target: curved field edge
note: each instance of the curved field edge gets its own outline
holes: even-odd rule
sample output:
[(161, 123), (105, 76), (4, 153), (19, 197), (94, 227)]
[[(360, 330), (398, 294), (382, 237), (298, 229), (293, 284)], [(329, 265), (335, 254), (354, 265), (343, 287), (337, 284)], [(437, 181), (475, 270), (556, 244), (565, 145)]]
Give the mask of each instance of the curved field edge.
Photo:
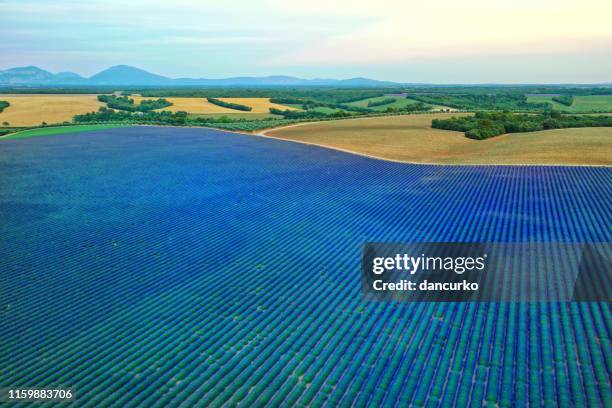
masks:
[(54, 135), (72, 133), (78, 133), (103, 130), (115, 128), (126, 127), (125, 125), (113, 124), (106, 125), (85, 125), (63, 126), (39, 128), (30, 129), (8, 134), (4, 136), (0, 136), (0, 141), (5, 140), (25, 139), (26, 138)]
[[(374, 159), (402, 163), (440, 165), (521, 165), (552, 166), (556, 165), (577, 166), (612, 166), (612, 161), (607, 153), (611, 150), (612, 128), (582, 128), (560, 129), (527, 133), (509, 134), (482, 141), (476, 141), (466, 138), (458, 132), (433, 129), (427, 124), (419, 123), (426, 119), (429, 123), (430, 117), (456, 116), (457, 112), (452, 114), (418, 115), (408, 115), (385, 117), (348, 119), (343, 120), (299, 123), (260, 131), (256, 135), (279, 140), (295, 142), (327, 148)], [(0, 136), (0, 140), (10, 140), (70, 133), (76, 133), (142, 125), (105, 124), (103, 125), (73, 125), (28, 129)], [(391, 125), (392, 130), (405, 133), (399, 137), (392, 138), (391, 143), (379, 143), (372, 136), (389, 137), (383, 132), (389, 129), (367, 126), (354, 126), (362, 121), (380, 121), (391, 122), (407, 119), (415, 122), (409, 127), (399, 129)], [(338, 127), (350, 122), (348, 127), (353, 139), (358, 138), (360, 143), (349, 140), (333, 140), (333, 131), (323, 129), (313, 130), (309, 129), (302, 135), (291, 134), (297, 127), (299, 132), (305, 127)], [(225, 133), (248, 134), (254, 133), (216, 129)], [(405, 146), (408, 141), (412, 146)], [(213, 129), (208, 127), (191, 127)], [(436, 136), (430, 141), (432, 135)]]
[(319, 146), (372, 158), (402, 163), (452, 165), (557, 165), (580, 166), (612, 166), (612, 160), (609, 153), (612, 149), (612, 128), (572, 128), (523, 133), (508, 134), (481, 141), (466, 138), (462, 133), (431, 128), (431, 119), (456, 116), (455, 114), (409, 115), (388, 117), (353, 119), (329, 122), (303, 123), (265, 130), (257, 134), (261, 136)]

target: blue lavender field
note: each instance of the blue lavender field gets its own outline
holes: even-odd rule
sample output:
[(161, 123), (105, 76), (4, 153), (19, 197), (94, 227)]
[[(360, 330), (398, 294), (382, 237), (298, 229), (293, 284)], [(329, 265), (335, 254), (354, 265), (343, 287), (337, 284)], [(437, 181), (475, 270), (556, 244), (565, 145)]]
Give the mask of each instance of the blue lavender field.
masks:
[(72, 387), (77, 391), (74, 405), (87, 407), (238, 406), (485, 406), (612, 406), (611, 308), (609, 303), (387, 303), (362, 301), (360, 290), (361, 245), (366, 241), (605, 242), (612, 240), (612, 169), (589, 167), (479, 167), (406, 165), (369, 159), (321, 148), (212, 130), (135, 127), (0, 142), (0, 387)]

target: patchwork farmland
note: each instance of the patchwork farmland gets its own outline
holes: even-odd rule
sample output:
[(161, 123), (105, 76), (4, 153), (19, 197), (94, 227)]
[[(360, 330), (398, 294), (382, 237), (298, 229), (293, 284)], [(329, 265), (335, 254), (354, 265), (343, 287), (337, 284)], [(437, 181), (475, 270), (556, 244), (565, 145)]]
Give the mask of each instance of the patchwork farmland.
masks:
[[(248, 106), (253, 109), (248, 112), (244, 112), (216, 105), (211, 103), (204, 98), (178, 98), (180, 97), (173, 98), (166, 98), (173, 105), (166, 108), (160, 109), (173, 112), (181, 111), (185, 111), (192, 114), (221, 114), (225, 115), (238, 114), (246, 115), (259, 114), (264, 113), (269, 114), (269, 108), (284, 109), (296, 109), (291, 107), (281, 105), (270, 102), (270, 98), (218, 98), (224, 101)], [(153, 99), (151, 98), (146, 98), (137, 95), (131, 96), (137, 104), (144, 99)]]
[[(44, 122), (50, 125), (73, 121), (74, 116), (96, 111), (106, 105), (97, 99), (97, 94), (0, 94), (0, 101), (7, 101), (10, 105), (0, 113), (0, 124), (7, 123), (3, 126), (24, 127), (39, 126)], [(167, 98), (173, 105), (160, 110), (172, 112), (185, 111), (196, 116), (209, 116), (216, 117), (224, 115), (236, 118), (259, 118), (272, 117), (269, 112), (270, 108), (295, 110), (297, 108), (276, 104), (270, 102), (270, 98), (221, 98), (222, 100), (252, 106), (252, 111), (243, 112), (215, 105), (209, 102), (204, 98)], [(131, 96), (137, 105), (144, 99), (155, 99), (136, 96)]]

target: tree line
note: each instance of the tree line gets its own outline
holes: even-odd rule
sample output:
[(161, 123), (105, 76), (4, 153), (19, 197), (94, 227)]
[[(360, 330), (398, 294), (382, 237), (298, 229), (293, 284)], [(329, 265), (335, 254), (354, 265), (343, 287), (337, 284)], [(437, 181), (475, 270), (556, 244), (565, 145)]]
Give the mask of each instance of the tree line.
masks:
[(87, 123), (93, 124), (106, 123), (139, 124), (169, 125), (174, 126), (208, 126), (230, 130), (250, 131), (294, 123), (298, 120), (293, 120), (274, 118), (248, 119), (242, 118), (236, 119), (225, 116), (219, 117), (190, 117), (188, 113), (183, 111), (174, 112), (164, 111), (134, 112), (122, 111), (110, 109), (102, 106), (98, 111), (74, 116), (73, 122), (78, 124)]
[(432, 119), (432, 128), (465, 132), (466, 136), (473, 139), (481, 140), (507, 133), (528, 132), (562, 128), (593, 127), (612, 127), (612, 116), (568, 115), (563, 115), (557, 112), (552, 112), (541, 114), (520, 114), (505, 112), (477, 112), (474, 116), (454, 117), (447, 119)]
[[(316, 100), (285, 97), (287, 98), (270, 98), (270, 103), (294, 105), (300, 105), (303, 110), (307, 111), (311, 111), (317, 108), (326, 108), (364, 114), (376, 113), (380, 111), (371, 108), (376, 106), (380, 106), (394, 102), (396, 102), (394, 98), (384, 99), (385, 103), (369, 102), (367, 107), (348, 105), (347, 102), (323, 102)], [(388, 107), (385, 112), (391, 113), (396, 112), (413, 112), (429, 110), (430, 107), (422, 103), (417, 103), (415, 104), (410, 104), (403, 107)], [(276, 111), (285, 112), (277, 109)], [(273, 112), (275, 114), (279, 114), (281, 113)], [(356, 100), (364, 100), (362, 98)], [(315, 116), (314, 112), (312, 115)]]
[(373, 107), (382, 106), (394, 103), (395, 102), (395, 98), (387, 98), (380, 100), (376, 101), (370, 100), (367, 105), (369, 107)]
[(285, 97), (283, 98), (270, 98), (270, 102), (278, 104), (300, 105), (303, 110), (312, 110), (318, 108), (323, 108), (336, 109), (353, 112), (364, 113), (370, 113), (374, 110), (363, 107), (348, 105), (346, 101), (340, 102), (333, 101), (329, 102), (326, 102), (309, 98), (297, 98)]
[(187, 122), (188, 113), (183, 111), (174, 112), (164, 111), (150, 111), (134, 113), (125, 110), (119, 111), (105, 107), (101, 107), (98, 111), (74, 116), (73, 121), (77, 123), (108, 122), (144, 123), (152, 123), (176, 125), (185, 125)]
[[(251, 131), (285, 125), (293, 123), (316, 120), (320, 121), (350, 118), (362, 115), (340, 110), (333, 113), (327, 113), (316, 111), (283, 110), (271, 108), (270, 113), (283, 117), (270, 117), (253, 119), (241, 118), (234, 118), (226, 116), (216, 117), (194, 117), (183, 111), (174, 112), (164, 111), (132, 112), (112, 109), (105, 107), (100, 107), (98, 111), (74, 116), (73, 122), (78, 124), (83, 123), (97, 124), (102, 123), (147, 124), (182, 126), (207, 126), (230, 130)], [(375, 112), (367, 116), (386, 116), (386, 112)]]
[(431, 106), (421, 102), (416, 102), (418, 103), (408, 104), (404, 106), (396, 107), (388, 107), (383, 111), (386, 113), (404, 113), (419, 112), (423, 112), (431, 110)]
[(315, 100), (320, 102), (335, 103), (347, 103), (370, 98), (382, 96), (386, 93), (395, 91), (400, 93), (401, 89), (359, 88), (306, 87), (279, 87), (235, 88), (203, 88), (175, 88), (153, 89), (153, 88), (137, 90), (142, 96), (159, 97), (198, 97), (205, 98), (209, 97), (216, 98), (250, 98), (254, 97), (275, 98), (283, 98), (298, 99), (297, 104), (301, 104), (305, 100)]
[[(296, 110), (271, 108), (269, 110), (271, 114), (280, 115), (287, 119), (312, 119), (329, 117), (330, 118), (339, 118), (376, 113), (381, 113), (381, 112), (372, 109), (352, 106), (343, 104), (309, 103), (302, 104), (303, 111)], [(430, 110), (431, 106), (419, 102), (398, 107), (387, 107), (382, 113), (401, 113), (422, 112)], [(337, 110), (333, 113), (326, 113), (315, 110), (313, 110), (318, 107), (323, 107)], [(280, 103), (280, 99), (275, 99), (276, 103)]]
[(207, 98), (207, 101), (215, 105), (231, 109), (242, 111), (251, 111), (252, 107), (245, 105), (229, 102), (223, 101), (219, 99), (210, 97)]
[(147, 112), (167, 107), (172, 105), (172, 103), (163, 98), (147, 100), (142, 100), (140, 104), (136, 104), (134, 100), (126, 96), (102, 95), (98, 95), (97, 99), (101, 102), (106, 103), (109, 109), (110, 108), (130, 112)]
[(474, 110), (478, 109), (485, 110), (512, 110), (535, 111), (543, 111), (552, 109), (550, 103), (536, 103), (527, 101), (527, 97), (523, 94), (506, 93), (486, 94), (428, 94), (416, 93), (410, 95), (410, 98), (429, 104), (449, 106), (450, 107), (463, 110)]
[(283, 110), (275, 108), (270, 108), (269, 110), (271, 114), (282, 116), (286, 119), (307, 119), (330, 118), (338, 118), (354, 116), (348, 112), (342, 110), (338, 110), (333, 113), (328, 114), (326, 113), (314, 110), (291, 110), (289, 109)]
[(573, 105), (574, 100), (573, 96), (569, 95), (559, 95), (561, 96), (556, 96), (552, 98), (552, 100), (559, 103), (569, 107)]

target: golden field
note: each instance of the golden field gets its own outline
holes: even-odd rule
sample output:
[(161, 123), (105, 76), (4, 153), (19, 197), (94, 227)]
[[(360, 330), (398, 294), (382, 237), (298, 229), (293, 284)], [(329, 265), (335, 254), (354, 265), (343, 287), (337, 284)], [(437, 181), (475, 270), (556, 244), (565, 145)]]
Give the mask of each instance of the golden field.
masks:
[[(96, 111), (101, 107), (106, 105), (98, 101), (96, 94), (0, 94), (0, 100), (8, 101), (10, 105), (0, 115), (0, 124), (7, 121), (10, 126), (37, 126), (44, 122), (48, 124), (55, 124), (72, 120), (75, 115)], [(173, 111), (185, 111), (192, 114), (221, 115), (254, 115), (254, 117), (266, 117), (269, 113), (269, 108), (288, 109), (296, 109), (289, 107), (271, 103), (269, 98), (221, 98), (225, 101), (251, 106), (254, 110), (247, 112), (221, 107), (210, 103), (204, 98), (167, 98), (173, 105), (162, 110)], [(131, 96), (137, 104), (143, 99), (140, 95)]]
[(97, 95), (87, 94), (0, 94), (0, 100), (8, 101), (10, 104), (0, 115), (0, 123), (8, 122), (12, 126), (31, 126), (40, 125), (43, 121), (49, 124), (60, 123), (66, 121), (71, 121), (74, 115), (81, 114), (98, 110), (103, 104), (97, 100)]
[(221, 100), (226, 102), (235, 103), (252, 107), (252, 110), (248, 113), (269, 113), (269, 109), (272, 108), (283, 110), (296, 110), (296, 108), (286, 106), (273, 103), (271, 103), (269, 98), (218, 98)]
[[(185, 111), (192, 114), (249, 114), (264, 113), (268, 114), (270, 108), (285, 109), (296, 109), (287, 106), (271, 103), (269, 98), (218, 98), (221, 100), (228, 102), (236, 103), (252, 107), (253, 109), (247, 112), (226, 108), (210, 103), (204, 98), (178, 97), (167, 97), (166, 99), (174, 105), (161, 109), (172, 112), (181, 111)], [(136, 103), (140, 103), (141, 99), (157, 99), (153, 97), (148, 97), (144, 98), (137, 95), (133, 95), (129, 97), (133, 98)]]
[(480, 141), (469, 139), (460, 132), (432, 129), (430, 125), (433, 118), (446, 118), (460, 114), (424, 114), (332, 121), (303, 124), (265, 131), (264, 135), (334, 148), (388, 160), (416, 163), (459, 164), (508, 164), (579, 165), (612, 165), (612, 128), (592, 128), (558, 129), (538, 132), (507, 134)]

